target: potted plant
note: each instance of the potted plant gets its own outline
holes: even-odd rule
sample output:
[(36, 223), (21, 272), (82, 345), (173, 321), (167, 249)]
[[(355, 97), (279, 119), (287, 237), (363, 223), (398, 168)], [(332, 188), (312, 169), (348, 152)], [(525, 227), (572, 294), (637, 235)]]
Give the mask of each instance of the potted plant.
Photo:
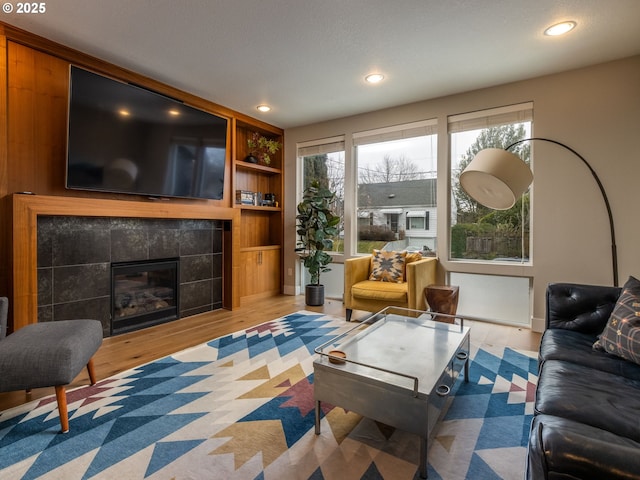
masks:
[(305, 267), (308, 271), (310, 276), (310, 283), (305, 286), (305, 300), (307, 305), (313, 306), (324, 305), (324, 285), (320, 284), (320, 274), (330, 270), (327, 266), (333, 259), (326, 251), (332, 249), (333, 245), (332, 237), (338, 235), (338, 225), (341, 217), (335, 215), (332, 209), (335, 202), (335, 193), (326, 188), (320, 186), (317, 181), (313, 181), (304, 191), (302, 200), (297, 206), (297, 229), (299, 253)]
[(247, 145), (250, 153), (245, 159), (247, 162), (256, 163), (260, 162), (268, 166), (271, 162), (271, 155), (275, 154), (282, 146), (282, 145), (279, 141), (272, 139), (266, 137), (257, 132), (253, 132), (247, 139)]

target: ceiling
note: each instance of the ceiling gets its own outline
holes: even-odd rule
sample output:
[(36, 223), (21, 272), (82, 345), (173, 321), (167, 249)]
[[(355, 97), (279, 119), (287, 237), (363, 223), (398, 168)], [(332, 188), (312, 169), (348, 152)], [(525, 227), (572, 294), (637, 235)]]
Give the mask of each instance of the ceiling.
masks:
[[(272, 124), (288, 128), (553, 73), (640, 54), (640, 0), (442, 0), (57, 0), (45, 2), (46, 12), (28, 14), (4, 13), (0, 20)], [(563, 20), (575, 20), (579, 26), (565, 37), (546, 37), (542, 33), (547, 26)], [(371, 72), (382, 72), (386, 79), (378, 85), (366, 85), (362, 77)], [(256, 111), (257, 104), (270, 104), (273, 110), (267, 114)]]

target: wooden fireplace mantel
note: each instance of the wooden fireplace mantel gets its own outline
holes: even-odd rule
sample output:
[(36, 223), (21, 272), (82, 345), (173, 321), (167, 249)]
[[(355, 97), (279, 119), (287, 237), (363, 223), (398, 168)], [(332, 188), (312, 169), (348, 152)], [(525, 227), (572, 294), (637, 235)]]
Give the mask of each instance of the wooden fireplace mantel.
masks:
[(9, 247), (10, 251), (12, 282), (13, 329), (16, 330), (28, 324), (37, 322), (38, 293), (37, 270), (37, 219), (38, 215), (61, 216), (183, 219), (205, 219), (231, 221), (231, 232), (224, 232), (223, 240), (225, 260), (224, 267), (223, 307), (230, 309), (237, 308), (240, 304), (239, 290), (236, 286), (239, 276), (240, 242), (240, 210), (232, 208), (214, 207), (207, 203), (180, 203), (169, 200), (146, 201), (136, 201), (22, 194), (12, 194), (10, 198), (11, 223), (13, 228)]

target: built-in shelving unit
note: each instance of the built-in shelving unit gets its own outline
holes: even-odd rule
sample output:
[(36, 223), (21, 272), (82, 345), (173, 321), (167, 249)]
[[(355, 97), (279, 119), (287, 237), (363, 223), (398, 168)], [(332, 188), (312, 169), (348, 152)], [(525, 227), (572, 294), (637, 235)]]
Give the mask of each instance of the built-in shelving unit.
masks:
[[(281, 130), (263, 125), (259, 126), (235, 120), (233, 124), (234, 139), (233, 162), (233, 194), (234, 208), (241, 209), (241, 236), (240, 241), (241, 269), (239, 281), (241, 302), (281, 293), (282, 283), (283, 195), (283, 149), (273, 155), (269, 166), (244, 161), (248, 155), (247, 138), (255, 131), (266, 137), (283, 142), (283, 134)], [(252, 204), (241, 203), (236, 197), (238, 190), (257, 194), (258, 200)], [(262, 205), (259, 199), (265, 199), (265, 194), (273, 194), (274, 198), (272, 205)]]

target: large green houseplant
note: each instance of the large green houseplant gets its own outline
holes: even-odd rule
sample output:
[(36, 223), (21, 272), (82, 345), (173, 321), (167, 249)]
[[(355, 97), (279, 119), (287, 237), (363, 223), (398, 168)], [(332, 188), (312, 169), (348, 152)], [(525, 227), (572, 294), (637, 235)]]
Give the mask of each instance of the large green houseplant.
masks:
[(333, 249), (333, 239), (338, 233), (338, 225), (341, 217), (336, 216), (333, 211), (336, 195), (328, 189), (320, 186), (317, 181), (313, 181), (303, 192), (303, 199), (297, 206), (297, 233), (299, 237), (298, 246), (299, 253), (305, 267), (308, 271), (310, 276), (310, 283), (305, 286), (305, 300), (307, 305), (322, 305), (324, 301), (324, 285), (320, 284), (320, 274), (330, 270), (327, 266), (333, 259), (327, 252)]

